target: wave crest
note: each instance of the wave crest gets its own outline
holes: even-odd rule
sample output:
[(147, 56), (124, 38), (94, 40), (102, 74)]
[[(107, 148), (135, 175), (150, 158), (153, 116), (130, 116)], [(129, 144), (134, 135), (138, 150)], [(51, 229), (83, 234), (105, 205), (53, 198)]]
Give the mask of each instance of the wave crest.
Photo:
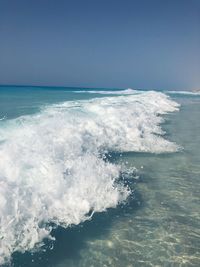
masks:
[(126, 200), (129, 193), (129, 188), (116, 181), (120, 175), (121, 167), (103, 160), (103, 155), (109, 151), (129, 151), (158, 153), (167, 152), (173, 152), (178, 149), (177, 145), (166, 140), (162, 137), (163, 131), (159, 125), (163, 120), (161, 115), (178, 110), (178, 104), (171, 100), (164, 94), (156, 92), (147, 92), (128, 96), (109, 97), (82, 101), (67, 102), (43, 108), (37, 115), (20, 117), (9, 121), (3, 121), (0, 128), (0, 211), (1, 215), (0, 224), (0, 264), (10, 259), (11, 254), (15, 251), (22, 251), (31, 250), (45, 238), (50, 237), (51, 229), (49, 222), (66, 227), (73, 224), (77, 224), (91, 217), (92, 213), (103, 211), (110, 207), (114, 207), (119, 203)]

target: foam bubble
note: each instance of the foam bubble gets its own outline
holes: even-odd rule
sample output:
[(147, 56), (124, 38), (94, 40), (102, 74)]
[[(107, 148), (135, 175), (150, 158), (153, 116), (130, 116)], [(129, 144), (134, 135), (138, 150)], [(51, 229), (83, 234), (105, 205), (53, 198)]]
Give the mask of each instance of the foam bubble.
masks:
[(118, 181), (122, 167), (103, 160), (103, 154), (109, 151), (128, 151), (160, 153), (165, 152), (173, 152), (178, 149), (177, 145), (162, 138), (163, 131), (159, 125), (163, 120), (161, 115), (178, 110), (178, 105), (162, 93), (152, 92), (145, 93), (128, 96), (109, 97), (82, 101), (67, 102), (43, 108), (39, 114), (20, 117), (9, 121), (3, 121), (0, 127), (0, 211), (1, 215), (0, 222), (0, 265), (11, 258), (12, 252), (29, 250), (41, 245), (44, 238), (51, 238), (51, 230), (50, 223), (67, 227), (73, 224), (77, 224), (90, 218), (94, 212), (104, 211), (108, 208), (117, 206), (120, 202), (125, 201), (129, 194), (129, 189)]

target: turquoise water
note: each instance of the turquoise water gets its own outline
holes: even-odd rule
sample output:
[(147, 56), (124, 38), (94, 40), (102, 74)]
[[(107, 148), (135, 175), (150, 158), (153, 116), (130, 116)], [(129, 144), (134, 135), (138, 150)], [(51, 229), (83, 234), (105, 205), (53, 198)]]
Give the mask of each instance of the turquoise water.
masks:
[(77, 100), (92, 98), (93, 97), (89, 95), (73, 93), (79, 89), (70, 88), (64, 89), (66, 88), (57, 88), (55, 89), (47, 87), (5, 87), (1, 86), (0, 89), (0, 119), (4, 116), (9, 119), (28, 114), (32, 114), (39, 111), (40, 107), (43, 105), (57, 103), (62, 101)]
[[(0, 168), (1, 196), (0, 200), (1, 220), (1, 266), (26, 267), (40, 267), (115, 266), (200, 266), (200, 146), (200, 95), (169, 94), (170, 98), (181, 106), (179, 112), (173, 101), (169, 103), (161, 93), (111, 91), (99, 90), (93, 93), (85, 89), (16, 88), (0, 88), (0, 157), (1, 161)], [(156, 127), (160, 122), (165, 134)], [(45, 203), (45, 213), (40, 211)], [(53, 238), (47, 239), (49, 232)], [(48, 231), (44, 234), (40, 229)], [(63, 183), (63, 176), (67, 182)], [(161, 122), (159, 118), (166, 119)], [(44, 237), (40, 238), (42, 232)]]

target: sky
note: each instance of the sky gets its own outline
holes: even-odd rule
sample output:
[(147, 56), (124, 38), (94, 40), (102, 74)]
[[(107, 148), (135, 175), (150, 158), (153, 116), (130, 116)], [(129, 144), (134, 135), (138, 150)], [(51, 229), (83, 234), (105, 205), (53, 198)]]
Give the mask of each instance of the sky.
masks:
[(72, 0), (0, 0), (0, 85), (33, 85), (114, 88), (134, 88), (182, 90), (200, 89), (200, 0)]

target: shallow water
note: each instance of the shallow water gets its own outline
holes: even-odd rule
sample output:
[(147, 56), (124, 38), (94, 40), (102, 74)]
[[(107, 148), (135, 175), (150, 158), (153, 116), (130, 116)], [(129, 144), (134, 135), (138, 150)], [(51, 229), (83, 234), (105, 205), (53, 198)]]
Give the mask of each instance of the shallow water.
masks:
[[(200, 266), (200, 158), (200, 151), (199, 147), (200, 141), (200, 96), (189, 96), (179, 95), (172, 98), (181, 105), (180, 111), (165, 115), (166, 120), (162, 127), (166, 132), (165, 137), (184, 148), (178, 152), (157, 154), (140, 152), (130, 152), (114, 153), (109, 156), (109, 161), (123, 165), (127, 168), (136, 167), (137, 171), (133, 170), (134, 175), (127, 173), (127, 182), (131, 188), (132, 192), (126, 203), (120, 205), (116, 208), (111, 208), (104, 212), (94, 214), (91, 220), (66, 229), (59, 227), (53, 230), (52, 235), (56, 237), (55, 241), (45, 241), (45, 245), (38, 252), (14, 253), (11, 265), (15, 267), (48, 267), (111, 266), (193, 266)], [(80, 93), (77, 98), (81, 97)], [(83, 98), (87, 98), (84, 94)]]

